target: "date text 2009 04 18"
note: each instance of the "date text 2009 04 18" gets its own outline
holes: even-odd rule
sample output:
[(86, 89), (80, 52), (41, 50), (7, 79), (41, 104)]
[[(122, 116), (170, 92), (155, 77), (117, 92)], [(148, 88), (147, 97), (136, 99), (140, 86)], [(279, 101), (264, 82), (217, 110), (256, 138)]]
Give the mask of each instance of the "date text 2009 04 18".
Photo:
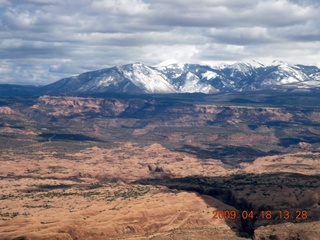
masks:
[(244, 210), (240, 212), (238, 212), (235, 210), (214, 210), (212, 219), (264, 219), (268, 220), (275, 219), (282, 219), (286, 220), (293, 219), (300, 219), (305, 220), (308, 218), (308, 214), (306, 210), (293, 210), (295, 211), (283, 210), (274, 211), (268, 210), (257, 211), (249, 210)]

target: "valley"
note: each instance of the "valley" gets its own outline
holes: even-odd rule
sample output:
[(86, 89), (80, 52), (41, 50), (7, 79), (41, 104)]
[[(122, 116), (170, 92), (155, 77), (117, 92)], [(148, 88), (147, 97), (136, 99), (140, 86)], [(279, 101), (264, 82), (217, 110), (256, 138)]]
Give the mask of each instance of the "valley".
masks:
[[(51, 95), (0, 96), (0, 239), (205, 239), (317, 239), (320, 220), (320, 116), (319, 97), (316, 93), (277, 92), (259, 92), (231, 93), (208, 95), (201, 94), (137, 95), (119, 94)], [(254, 217), (230, 219), (212, 219), (214, 211), (235, 210), (240, 217), (243, 211), (254, 211)], [(264, 219), (258, 214), (271, 210), (272, 218)], [(288, 220), (280, 216), (285, 209), (292, 215)], [(307, 217), (296, 218), (297, 211), (306, 211)]]

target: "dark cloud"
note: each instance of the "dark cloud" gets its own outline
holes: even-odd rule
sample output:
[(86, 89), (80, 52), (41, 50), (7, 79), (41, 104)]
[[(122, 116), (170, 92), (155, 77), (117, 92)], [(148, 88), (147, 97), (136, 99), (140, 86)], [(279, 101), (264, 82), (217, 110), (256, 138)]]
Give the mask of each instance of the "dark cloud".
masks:
[(293, 63), (320, 65), (319, 49), (320, 23), (319, 17), (320, 5), (318, 0), (239, 0), (235, 1), (215, 0), (158, 0), (80, 0), (76, 2), (71, 0), (0, 0), (0, 64), (1, 82), (45, 84), (72, 75), (91, 70), (138, 61), (152, 65), (168, 60), (179, 62), (207, 62), (236, 61), (256, 59), (266, 63), (278, 59)]

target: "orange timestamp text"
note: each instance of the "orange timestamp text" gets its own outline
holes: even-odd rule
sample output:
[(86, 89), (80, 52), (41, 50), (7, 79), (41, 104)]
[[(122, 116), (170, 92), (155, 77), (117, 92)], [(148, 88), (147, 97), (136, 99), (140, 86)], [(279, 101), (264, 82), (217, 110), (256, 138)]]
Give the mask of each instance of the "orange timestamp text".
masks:
[(305, 210), (293, 210), (295, 211), (283, 210), (274, 211), (268, 210), (257, 211), (251, 210), (243, 210), (239, 212), (235, 210), (214, 210), (212, 219), (244, 219), (242, 220), (251, 219), (264, 219), (268, 220), (275, 219), (281, 219), (288, 220), (297, 219), (306, 220), (308, 217), (308, 212)]

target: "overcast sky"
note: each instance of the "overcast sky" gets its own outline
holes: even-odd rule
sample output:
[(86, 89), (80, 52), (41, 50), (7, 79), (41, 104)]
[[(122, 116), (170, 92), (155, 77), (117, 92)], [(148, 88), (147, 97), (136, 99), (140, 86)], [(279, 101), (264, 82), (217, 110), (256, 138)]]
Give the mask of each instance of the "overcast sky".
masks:
[(253, 59), (266, 64), (274, 60), (320, 66), (320, 0), (314, 0), (76, 0), (0, 0), (0, 83), (13, 83), (42, 85), (87, 71), (136, 62), (140, 62), (152, 66), (165, 62), (213, 64), (223, 62), (247, 61)]

